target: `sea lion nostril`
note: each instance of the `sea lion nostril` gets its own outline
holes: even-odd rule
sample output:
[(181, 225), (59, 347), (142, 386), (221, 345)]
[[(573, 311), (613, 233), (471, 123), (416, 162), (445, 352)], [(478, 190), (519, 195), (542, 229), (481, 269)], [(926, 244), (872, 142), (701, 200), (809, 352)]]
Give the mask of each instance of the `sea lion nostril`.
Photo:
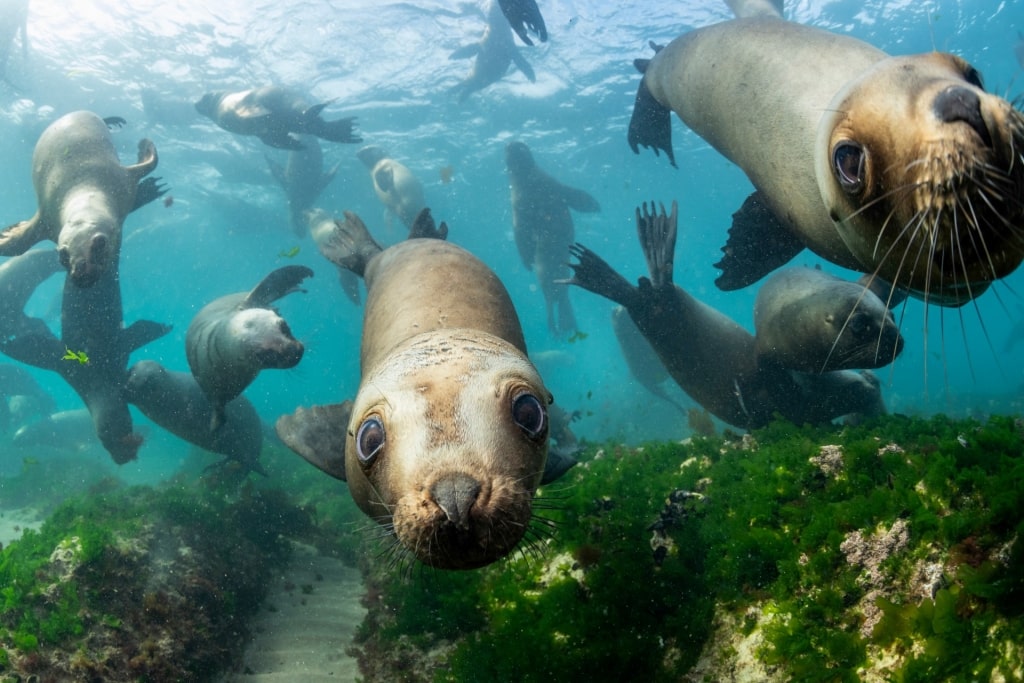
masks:
[(439, 479), (431, 489), (431, 493), (436, 503), (445, 514), (449, 521), (461, 529), (468, 529), (469, 523), (469, 511), (475, 503), (481, 491), (481, 485), (476, 479), (464, 473), (455, 473)]
[(991, 147), (992, 141), (987, 127), (981, 113), (981, 101), (977, 93), (972, 89), (959, 86), (950, 86), (942, 91), (936, 98), (933, 104), (933, 109), (937, 117), (944, 122), (949, 123), (960, 121), (967, 123), (975, 130), (987, 146)]

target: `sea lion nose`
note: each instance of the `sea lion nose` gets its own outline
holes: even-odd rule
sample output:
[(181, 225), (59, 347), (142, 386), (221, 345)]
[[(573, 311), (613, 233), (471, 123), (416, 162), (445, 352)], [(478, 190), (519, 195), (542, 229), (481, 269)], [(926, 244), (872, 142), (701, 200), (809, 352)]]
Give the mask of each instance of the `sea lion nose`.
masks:
[(960, 86), (950, 86), (939, 93), (933, 104), (933, 111), (940, 120), (947, 123), (953, 123), (959, 121), (966, 123), (975, 130), (987, 146), (992, 147), (992, 142), (989, 132), (981, 113), (981, 102), (980, 98), (975, 90)]
[(450, 521), (460, 530), (469, 530), (469, 514), (481, 491), (480, 483), (472, 477), (464, 473), (454, 473), (439, 480), (432, 486), (431, 493), (434, 500)]

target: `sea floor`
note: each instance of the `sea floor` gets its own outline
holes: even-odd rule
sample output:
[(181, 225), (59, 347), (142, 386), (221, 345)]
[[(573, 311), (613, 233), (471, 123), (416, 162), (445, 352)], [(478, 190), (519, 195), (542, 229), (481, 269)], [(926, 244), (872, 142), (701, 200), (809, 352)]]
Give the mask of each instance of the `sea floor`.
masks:
[(14, 541), (20, 538), (26, 529), (38, 529), (45, 519), (37, 510), (27, 507), (16, 509), (0, 510), (0, 547), (5, 547)]

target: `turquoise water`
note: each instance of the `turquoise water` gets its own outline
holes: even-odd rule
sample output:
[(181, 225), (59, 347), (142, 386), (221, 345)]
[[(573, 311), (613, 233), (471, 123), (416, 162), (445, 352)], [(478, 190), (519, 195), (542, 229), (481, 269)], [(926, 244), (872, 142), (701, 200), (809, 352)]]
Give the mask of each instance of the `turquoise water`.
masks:
[[(552, 39), (533, 48), (521, 48), (537, 75), (535, 84), (516, 71), (459, 105), (446, 91), (464, 77), (471, 63), (447, 59), (456, 48), (480, 38), (484, 18), (457, 3), (342, 0), (331, 2), (92, 2), (32, 3), (28, 27), (29, 60), (14, 49), (7, 71), (13, 85), (0, 87), (0, 136), (5, 151), (0, 169), (0, 205), (5, 225), (28, 217), (36, 210), (29, 165), (35, 141), (48, 123), (68, 110), (85, 109), (129, 120), (114, 136), (123, 163), (133, 163), (138, 138), (151, 137), (160, 152), (159, 169), (173, 203), (154, 202), (127, 219), (121, 267), (126, 323), (143, 317), (175, 325), (172, 333), (132, 355), (185, 371), (184, 334), (193, 315), (214, 297), (249, 289), (276, 266), (298, 263), (316, 271), (306, 294), (289, 295), (278, 306), (308, 351), (296, 370), (263, 372), (245, 393), (267, 423), (300, 405), (334, 402), (353, 395), (358, 383), (358, 347), (361, 311), (341, 295), (332, 266), (321, 257), (310, 239), (293, 236), (284, 194), (268, 172), (265, 155), (283, 164), (285, 153), (222, 130), (194, 113), (189, 104), (209, 90), (239, 90), (270, 83), (295, 86), (317, 101), (333, 100), (324, 117), (356, 116), (363, 141), (382, 146), (419, 176), (435, 218), (449, 223), (451, 240), (470, 249), (494, 268), (513, 295), (532, 353), (546, 352), (537, 363), (560, 405), (583, 416), (573, 427), (580, 436), (638, 441), (685, 437), (690, 431), (673, 407), (653, 399), (629, 377), (609, 327), (610, 303), (578, 289), (570, 293), (584, 338), (570, 343), (547, 332), (544, 304), (534, 277), (521, 265), (515, 248), (503, 151), (507, 140), (524, 140), (546, 172), (599, 198), (601, 213), (575, 215), (576, 238), (602, 255), (631, 280), (645, 273), (633, 223), (633, 209), (644, 200), (680, 202), (680, 236), (676, 259), (676, 282), (751, 329), (755, 286), (740, 292), (719, 292), (712, 281), (731, 216), (752, 189), (742, 173), (675, 120), (673, 138), (679, 171), (648, 151), (635, 157), (626, 144), (626, 130), (639, 77), (630, 62), (649, 55), (647, 40), (665, 43), (684, 31), (728, 17), (724, 2), (540, 2)], [(1014, 324), (1024, 318), (1024, 276), (1018, 271), (963, 310), (926, 308), (914, 300), (897, 310), (907, 347), (891, 368), (879, 370), (889, 408), (908, 413), (1013, 411), (1024, 379), (1019, 347), (1004, 350)], [(863, 2), (794, 2), (786, 14), (792, 19), (862, 38), (894, 54), (946, 49), (965, 57), (981, 71), (990, 90), (1016, 97), (1024, 84), (1014, 50), (1024, 19), (1024, 1)], [(383, 242), (394, 242), (403, 232), (378, 201), (354, 145), (323, 143), (325, 166), (341, 168), (317, 204), (329, 212), (356, 211)], [(134, 413), (147, 442), (121, 475), (141, 477), (172, 472), (191, 449)], [(40, 287), (27, 310), (58, 325), (59, 276)], [(56, 375), (39, 372), (36, 377), (64, 410), (80, 407), (79, 399)], [(806, 251), (795, 262), (814, 265), (821, 261)], [(453, 167), (453, 181), (442, 183), (441, 168)], [(280, 256), (298, 245), (294, 259)]]

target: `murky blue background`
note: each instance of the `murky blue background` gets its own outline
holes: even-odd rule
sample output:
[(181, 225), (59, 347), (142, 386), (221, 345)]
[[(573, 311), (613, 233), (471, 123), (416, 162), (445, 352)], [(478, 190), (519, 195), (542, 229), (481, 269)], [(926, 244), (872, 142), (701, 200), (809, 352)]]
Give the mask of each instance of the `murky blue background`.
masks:
[[(306, 293), (281, 300), (280, 309), (308, 350), (295, 371), (265, 371), (246, 392), (268, 423), (299, 405), (333, 402), (353, 395), (358, 383), (358, 346), (361, 310), (343, 298), (334, 270), (309, 239), (292, 235), (284, 193), (270, 175), (264, 156), (284, 163), (285, 153), (219, 129), (193, 112), (191, 102), (210, 90), (239, 90), (272, 83), (298, 87), (313, 100), (335, 100), (323, 113), (326, 119), (355, 115), (365, 143), (381, 145), (420, 177), (435, 218), (449, 222), (451, 240), (474, 251), (499, 273), (516, 302), (532, 354), (542, 352), (538, 364), (559, 404), (584, 416), (573, 428), (589, 438), (681, 438), (690, 432), (678, 413), (631, 382), (609, 327), (611, 303), (578, 289), (571, 292), (583, 338), (571, 344), (547, 332), (543, 299), (514, 248), (503, 148), (513, 138), (529, 143), (542, 169), (600, 199), (602, 213), (575, 215), (576, 236), (632, 280), (645, 272), (633, 225), (633, 208), (645, 199), (680, 203), (680, 236), (676, 261), (676, 282), (751, 329), (755, 286), (741, 292), (719, 293), (712, 280), (731, 216), (752, 189), (742, 173), (674, 119), (673, 139), (679, 170), (647, 151), (635, 157), (626, 144), (626, 130), (638, 81), (632, 59), (649, 56), (648, 40), (664, 43), (685, 31), (729, 17), (725, 3), (686, 1), (539, 0), (550, 34), (549, 43), (521, 48), (538, 76), (533, 84), (517, 71), (459, 105), (446, 91), (468, 73), (470, 61), (449, 61), (451, 51), (480, 37), (485, 21), (470, 5), (432, 0), (299, 2), (133, 0), (129, 3), (38, 0), (31, 5), (28, 31), (31, 48), (27, 64), (15, 48), (7, 72), (17, 88), (0, 86), (0, 223), (26, 219), (36, 210), (29, 169), (33, 145), (49, 121), (76, 108), (125, 117), (129, 124), (114, 135), (123, 162), (134, 163), (138, 138), (150, 137), (160, 152), (158, 175), (170, 186), (171, 207), (155, 201), (126, 220), (122, 270), (126, 323), (143, 317), (173, 324), (174, 332), (134, 354), (185, 371), (184, 334), (194, 313), (222, 294), (251, 289), (268, 271), (291, 262), (309, 265), (316, 273)], [(1021, 393), (1023, 345), (1004, 351), (1013, 324), (1024, 318), (1024, 276), (1019, 271), (963, 310), (926, 308), (915, 300), (897, 309), (907, 347), (893, 367), (879, 370), (890, 409), (910, 413), (1010, 410)], [(895, 54), (948, 49), (968, 59), (983, 73), (988, 89), (1016, 97), (1024, 85), (1014, 50), (1024, 18), (1024, 0), (899, 1), (817, 0), (789, 4), (788, 18), (859, 37)], [(332, 213), (355, 210), (383, 242), (397, 241), (404, 232), (397, 220), (386, 217), (353, 145), (323, 143), (326, 167), (340, 162), (340, 172), (317, 204)], [(176, 453), (190, 449), (134, 413), (149, 441), (125, 472), (174, 470)], [(59, 322), (60, 277), (53, 277), (36, 293), (28, 312)], [(77, 397), (56, 375), (39, 372), (38, 378), (64, 408), (80, 407)], [(453, 182), (442, 183), (440, 170), (452, 165)], [(294, 260), (278, 256), (296, 245), (301, 248)], [(795, 263), (820, 263), (806, 251)]]

